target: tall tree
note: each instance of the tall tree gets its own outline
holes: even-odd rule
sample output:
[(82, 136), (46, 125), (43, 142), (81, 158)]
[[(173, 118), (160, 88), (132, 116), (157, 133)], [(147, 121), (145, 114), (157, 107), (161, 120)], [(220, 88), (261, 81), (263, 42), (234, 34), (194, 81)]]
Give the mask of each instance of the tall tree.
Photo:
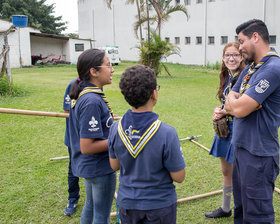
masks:
[(157, 25), (156, 29), (158, 33), (159, 36), (161, 36), (161, 30), (162, 24), (163, 22), (167, 22), (170, 17), (170, 13), (171, 14), (175, 12), (181, 12), (185, 14), (188, 19), (189, 17), (187, 10), (185, 6), (180, 4), (174, 5), (172, 0), (148, 0), (149, 2), (153, 7), (156, 13), (156, 15), (150, 17), (150, 18), (146, 15), (148, 14), (143, 13), (140, 20), (135, 24), (134, 29), (134, 30), (138, 30), (138, 27), (149, 20), (157, 23)]
[(35, 28), (39, 29), (43, 33), (55, 34), (59, 34), (66, 29), (66, 22), (63, 22), (61, 16), (57, 17), (53, 15), (55, 6), (54, 4), (48, 5), (45, 4), (46, 0), (0, 0), (0, 18), (11, 20), (12, 15), (24, 15), (28, 16), (28, 25)]
[[(141, 13), (143, 12), (144, 8), (144, 0), (126, 0), (126, 3), (129, 4), (136, 4), (137, 10), (137, 16), (138, 22), (141, 21)], [(143, 38), (142, 29), (142, 25), (140, 24), (139, 26), (140, 40), (144, 39)], [(136, 35), (138, 38), (137, 32), (136, 30)]]

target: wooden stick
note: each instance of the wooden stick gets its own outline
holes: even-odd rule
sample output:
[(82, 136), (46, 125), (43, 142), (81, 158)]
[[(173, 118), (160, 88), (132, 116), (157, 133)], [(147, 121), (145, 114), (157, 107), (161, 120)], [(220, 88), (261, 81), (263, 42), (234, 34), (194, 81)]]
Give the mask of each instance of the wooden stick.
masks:
[(68, 118), (69, 116), (69, 114), (67, 113), (48, 112), (40, 111), (22, 110), (16, 109), (4, 108), (0, 108), (0, 113), (14, 114), (27, 115), (44, 116), (57, 117)]
[[(192, 200), (199, 199), (201, 198), (210, 196), (222, 193), (224, 191), (222, 190), (217, 190), (219, 191), (215, 191), (203, 194), (193, 196), (186, 198), (179, 199), (178, 198), (177, 203), (180, 203)], [(112, 217), (116, 216), (116, 212), (113, 212), (109, 215)]]
[(112, 212), (111, 214), (110, 212), (110, 217), (115, 217), (116, 216), (116, 212)]
[(58, 160), (69, 159), (69, 156), (61, 156), (63, 157), (58, 157), (50, 158), (50, 161)]
[[(211, 151), (206, 147), (193, 140), (189, 140), (192, 142), (202, 148), (209, 152)], [(280, 189), (276, 187), (275, 186), (274, 191), (275, 191), (280, 194)]]
[[(43, 116), (56, 117), (69, 118), (69, 114), (67, 113), (49, 112), (40, 111), (22, 110), (16, 109), (4, 108), (0, 108), (0, 113), (14, 114), (25, 115)], [(113, 120), (119, 120), (122, 118), (114, 114)]]
[(274, 191), (275, 191), (280, 194), (280, 189), (276, 187), (275, 186)]
[(180, 139), (180, 141), (189, 140), (190, 140), (203, 136), (201, 135), (196, 135), (198, 136), (193, 136)]
[(222, 193), (224, 191), (222, 190), (217, 190), (219, 191), (215, 191), (211, 192), (198, 195), (193, 196), (186, 198), (179, 199), (178, 198), (177, 203), (180, 203), (192, 200), (199, 199), (201, 198), (210, 196)]
[(209, 150), (208, 148), (193, 140), (190, 140), (191, 142), (195, 144), (209, 152), (210, 152), (210, 148)]

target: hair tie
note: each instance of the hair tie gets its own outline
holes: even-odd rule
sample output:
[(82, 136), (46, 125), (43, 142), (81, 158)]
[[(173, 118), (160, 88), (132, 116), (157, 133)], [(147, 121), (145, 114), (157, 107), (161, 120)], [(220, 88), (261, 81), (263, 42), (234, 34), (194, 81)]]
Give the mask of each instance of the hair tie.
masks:
[(79, 83), (81, 80), (80, 78), (77, 79)]

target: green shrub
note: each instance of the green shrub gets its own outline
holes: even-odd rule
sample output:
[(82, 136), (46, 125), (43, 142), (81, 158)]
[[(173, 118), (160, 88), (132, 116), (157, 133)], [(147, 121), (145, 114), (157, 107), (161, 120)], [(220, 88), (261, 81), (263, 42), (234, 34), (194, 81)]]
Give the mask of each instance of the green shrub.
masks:
[(215, 64), (210, 64), (209, 61), (205, 67), (208, 69), (219, 70), (220, 70), (221, 65), (220, 61), (219, 63), (217, 60)]
[[(9, 85), (6, 77), (4, 76), (0, 78), (0, 96), (9, 96), (11, 95), (9, 89)], [(12, 83), (11, 84), (11, 92), (13, 97), (18, 96), (22, 96), (26, 95), (27, 92), (25, 88), (24, 87), (20, 87)]]

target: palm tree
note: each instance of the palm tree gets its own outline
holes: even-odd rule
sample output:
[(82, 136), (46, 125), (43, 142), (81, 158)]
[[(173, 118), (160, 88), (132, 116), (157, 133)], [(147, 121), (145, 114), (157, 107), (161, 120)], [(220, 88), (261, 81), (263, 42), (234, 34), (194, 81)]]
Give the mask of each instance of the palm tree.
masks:
[(137, 31), (140, 25), (145, 22), (149, 19), (152, 21), (157, 23), (157, 27), (156, 30), (158, 31), (158, 35), (161, 36), (161, 29), (162, 23), (168, 21), (169, 17), (170, 19), (170, 14), (176, 12), (183, 12), (186, 16), (188, 20), (189, 16), (186, 7), (183, 5), (177, 4), (179, 5), (171, 6), (172, 0), (149, 0), (149, 2), (153, 7), (156, 13), (157, 14), (150, 18), (144, 13), (142, 13), (141, 19), (135, 24), (134, 29), (135, 30)]
[[(126, 4), (135, 4), (136, 2), (137, 11), (137, 13), (138, 21), (142, 20), (141, 19), (141, 13), (144, 9), (143, 8), (144, 4), (144, 0), (126, 0)], [(140, 23), (139, 27), (140, 39), (141, 41), (143, 37), (142, 30), (142, 25)], [(136, 30), (136, 37), (138, 37), (137, 32)]]
[(108, 8), (111, 9), (111, 4), (113, 0), (105, 0), (106, 3)]

